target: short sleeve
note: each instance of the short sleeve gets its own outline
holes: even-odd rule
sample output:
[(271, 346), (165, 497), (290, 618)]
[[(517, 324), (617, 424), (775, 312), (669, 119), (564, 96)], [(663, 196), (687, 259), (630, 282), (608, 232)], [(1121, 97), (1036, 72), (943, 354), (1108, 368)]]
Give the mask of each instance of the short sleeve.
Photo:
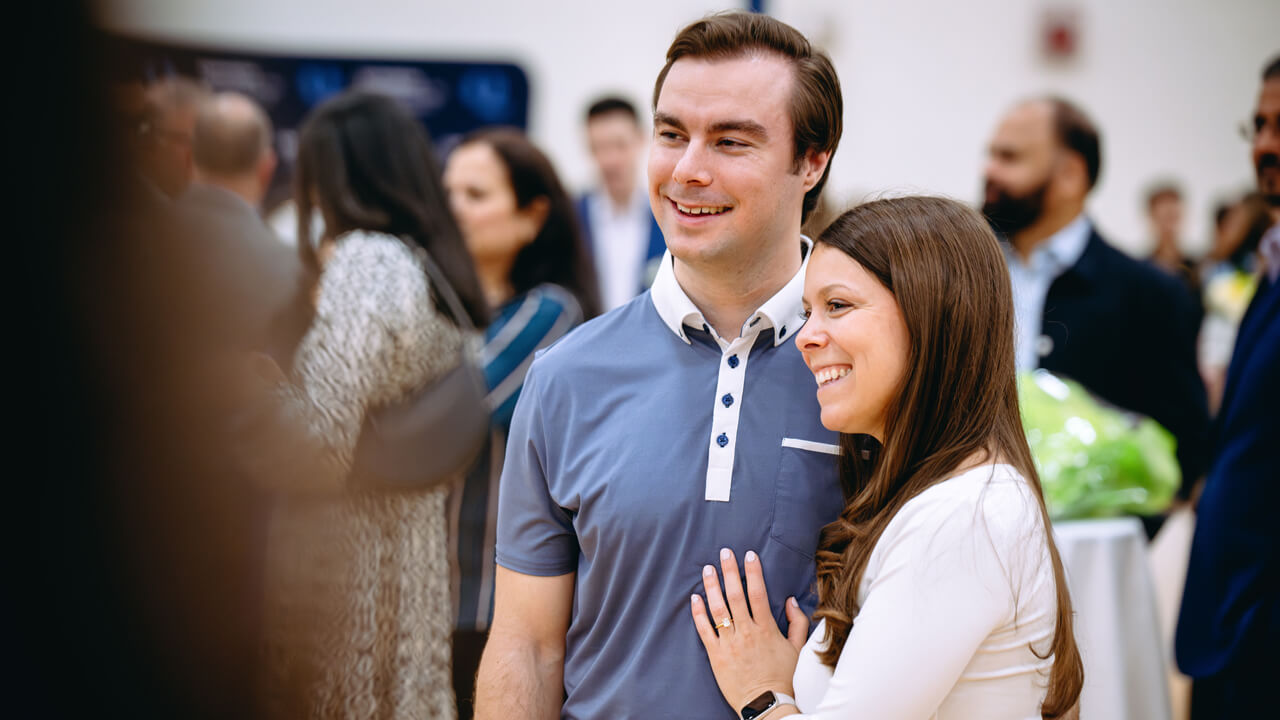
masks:
[(579, 550), (572, 512), (558, 503), (551, 493), (555, 478), (547, 477), (548, 453), (543, 394), (545, 390), (539, 374), (539, 364), (535, 361), (526, 377), (521, 395), (515, 407), (500, 484), (496, 552), (496, 564), (519, 573), (538, 576), (559, 576), (576, 571)]

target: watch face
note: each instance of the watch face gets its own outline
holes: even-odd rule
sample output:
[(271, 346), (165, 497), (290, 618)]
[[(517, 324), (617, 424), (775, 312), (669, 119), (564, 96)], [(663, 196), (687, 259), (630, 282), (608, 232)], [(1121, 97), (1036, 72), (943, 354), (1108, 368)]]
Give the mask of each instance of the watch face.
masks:
[(741, 710), (741, 718), (744, 720), (753, 720), (775, 705), (777, 701), (773, 691), (766, 691), (752, 701)]

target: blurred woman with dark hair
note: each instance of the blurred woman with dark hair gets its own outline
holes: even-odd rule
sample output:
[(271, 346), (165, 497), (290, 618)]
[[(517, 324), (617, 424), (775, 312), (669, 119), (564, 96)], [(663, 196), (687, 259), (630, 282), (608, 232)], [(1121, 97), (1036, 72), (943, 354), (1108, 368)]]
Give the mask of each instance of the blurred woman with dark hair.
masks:
[[(267, 583), (269, 702), (273, 715), (358, 718), (452, 718), (455, 712), (450, 672), (450, 593), (446, 498), (449, 484), (398, 490), (368, 489), (353, 480), (352, 463), (364, 420), (369, 410), (401, 401), (458, 366), (472, 339), (459, 326), (483, 326), (487, 311), (470, 257), (450, 214), (433, 150), (421, 125), (390, 98), (364, 93), (345, 93), (321, 105), (302, 126), (295, 179), (301, 257), (317, 274), (314, 322), (295, 355), (293, 375), (283, 386), (285, 411), (301, 430), (303, 467), (290, 474), (271, 529)], [(425, 270), (424, 252), (442, 271), (470, 318), (456, 318)], [(308, 242), (313, 205), (325, 220), (319, 249)]]
[(486, 129), (466, 135), (447, 160), (444, 181), (454, 213), (474, 261), (488, 305), (495, 313), (488, 337), (516, 335), (516, 342), (502, 344), (503, 363), (487, 362), (488, 380), (499, 396), (494, 397), (497, 423), (508, 426), (523, 376), (534, 351), (557, 339), (579, 322), (598, 315), (599, 303), (595, 278), (571, 201), (548, 158), (520, 132), (513, 129)]
[(520, 132), (512, 129), (486, 129), (466, 135), (447, 160), (444, 181), (450, 203), (476, 265), (479, 278), (494, 319), (487, 331), (483, 360), (494, 424), (489, 449), (469, 474), (452, 510), (458, 517), (458, 601), (457, 632), (454, 639), (455, 684), (461, 717), (470, 717), (475, 673), (487, 634), (492, 604), (497, 495), (507, 430), (528, 369), (536, 351), (553, 343), (585, 319), (596, 316), (599, 306), (595, 278), (571, 201), (548, 158)]

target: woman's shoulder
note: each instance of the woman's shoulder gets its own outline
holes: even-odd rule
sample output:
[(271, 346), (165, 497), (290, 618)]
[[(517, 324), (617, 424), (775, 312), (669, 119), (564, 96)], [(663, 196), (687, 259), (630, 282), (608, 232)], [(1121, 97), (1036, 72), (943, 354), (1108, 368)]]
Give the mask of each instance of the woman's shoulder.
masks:
[(427, 305), (425, 301), (428, 288), (425, 274), (409, 248), (397, 237), (383, 233), (359, 230), (349, 232), (339, 237), (332, 256), (325, 264), (321, 275), (319, 311), (323, 314), (366, 308), (373, 312), (413, 315)]
[(1042, 524), (1038, 500), (1029, 480), (1014, 466), (999, 463), (980, 465), (960, 472), (930, 487), (906, 503), (899, 512), (900, 525), (944, 527), (949, 526), (958, 528), (984, 526), (994, 537), (1024, 537), (1026, 532)]
[(357, 229), (349, 231), (338, 237), (331, 262), (348, 262), (358, 259), (366, 261), (373, 260), (402, 261), (407, 258), (412, 259), (412, 252), (403, 241), (394, 235), (370, 230)]
[(552, 283), (542, 283), (533, 288), (526, 296), (536, 301), (540, 306), (558, 314), (570, 315), (581, 321), (582, 312), (580, 304), (572, 292), (563, 286)]
[(526, 292), (511, 299), (501, 307), (489, 329), (489, 335), (493, 336), (503, 328), (514, 323), (522, 328), (531, 324), (550, 329), (553, 325), (567, 324), (571, 327), (582, 321), (582, 313), (581, 308), (575, 296), (568, 290), (562, 286), (550, 283), (542, 283)]

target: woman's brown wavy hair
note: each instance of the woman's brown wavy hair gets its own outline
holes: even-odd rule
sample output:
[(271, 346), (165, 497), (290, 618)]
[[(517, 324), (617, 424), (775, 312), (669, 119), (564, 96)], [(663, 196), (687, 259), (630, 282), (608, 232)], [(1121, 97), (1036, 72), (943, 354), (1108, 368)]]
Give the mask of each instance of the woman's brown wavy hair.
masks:
[[(1014, 320), (1010, 281), (1004, 258), (992, 231), (976, 212), (953, 200), (929, 197), (906, 197), (870, 202), (843, 213), (823, 233), (817, 242), (843, 252), (869, 272), (893, 294), (904, 317), (910, 340), (909, 358), (901, 389), (889, 408), (882, 444), (866, 436), (842, 435), (841, 480), (847, 501), (839, 518), (822, 530), (816, 557), (819, 604), (815, 619), (826, 619), (824, 664), (834, 669), (858, 611), (857, 592), (874, 546), (893, 517), (911, 499), (950, 476), (975, 454), (990, 461), (1000, 456), (1020, 471), (1034, 488), (1046, 530), (1049, 519), (1020, 418), (1015, 375)], [(1042, 712), (1043, 718), (1061, 718), (1076, 704), (1083, 682), (1083, 668), (1072, 630), (1072, 607), (1059, 554), (1050, 532), (1047, 539), (1057, 592), (1057, 625), (1050, 649), (1054, 660)]]

